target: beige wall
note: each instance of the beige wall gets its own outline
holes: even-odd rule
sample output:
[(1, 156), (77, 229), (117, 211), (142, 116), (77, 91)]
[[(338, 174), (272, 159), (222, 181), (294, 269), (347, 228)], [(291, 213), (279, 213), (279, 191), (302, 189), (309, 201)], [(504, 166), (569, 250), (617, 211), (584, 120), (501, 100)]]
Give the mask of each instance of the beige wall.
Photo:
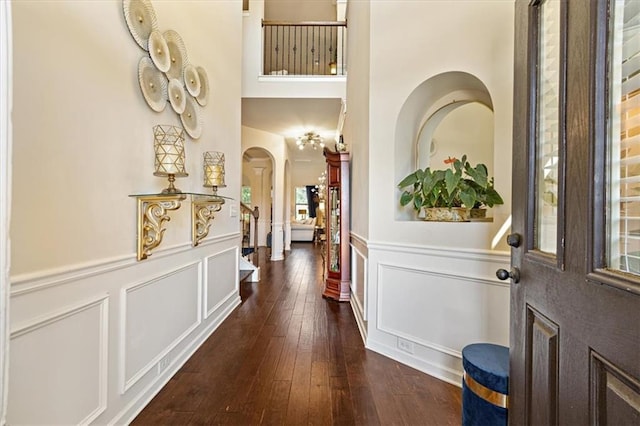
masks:
[(347, 89), (347, 108), (343, 130), (344, 140), (351, 155), (351, 231), (363, 238), (368, 238), (370, 233), (369, 226), (372, 203), (377, 202), (370, 198), (370, 186), (369, 177), (370, 169), (370, 63), (371, 59), (370, 46), (370, 17), (371, 9), (370, 0), (349, 3), (347, 9), (347, 19), (349, 23), (347, 53), (349, 60), (349, 79)]
[(265, 20), (276, 20), (297, 22), (302, 21), (332, 21), (336, 20), (336, 8), (334, 0), (265, 0), (264, 4)]
[[(127, 195), (161, 190), (166, 180), (153, 176), (153, 125), (160, 124), (180, 125), (179, 117), (168, 107), (161, 113), (154, 112), (146, 105), (139, 88), (137, 74), (138, 62), (145, 53), (132, 39), (123, 17), (121, 1), (82, 2), (38, 2), (20, 1), (14, 3), (14, 87), (13, 220), (11, 232), (13, 236), (12, 274), (16, 275), (134, 253), (135, 246), (135, 201)], [(223, 41), (240, 23), (235, 2), (198, 2), (185, 4), (179, 1), (153, 2), (161, 31), (173, 29), (182, 36), (191, 62), (207, 69), (211, 88), (210, 102), (202, 111), (202, 136), (197, 141), (186, 137), (187, 177), (177, 179), (177, 186), (183, 190), (202, 191), (202, 151), (217, 150), (225, 152), (227, 167), (225, 195), (235, 196), (239, 193), (240, 135), (240, 80), (237, 76), (242, 52)], [(225, 215), (216, 222), (215, 233), (227, 233), (236, 230), (238, 224)], [(178, 244), (189, 239), (189, 232), (167, 233), (167, 244)], [(172, 225), (182, 228), (189, 225), (189, 217), (178, 214)], [(238, 16), (232, 20), (220, 18), (231, 14)]]
[[(488, 1), (371, 2), (371, 37), (369, 133), (369, 188), (376, 188), (369, 195), (371, 205), (376, 205), (369, 212), (369, 238), (378, 241), (411, 243), (461, 248), (490, 249), (493, 238), (509, 215), (511, 184), (510, 166), (512, 105), (513, 3)], [(451, 71), (462, 72), (473, 76), (486, 86), (494, 108), (494, 156), (499, 155), (501, 168), (494, 170), (497, 189), (504, 195), (506, 205), (492, 209), (496, 219), (493, 223), (477, 226), (459, 225), (454, 229), (447, 224), (427, 224), (416, 221), (396, 222), (394, 218), (399, 208), (396, 168), (413, 161), (413, 151), (401, 152), (396, 157), (395, 144), (408, 142), (396, 140), (398, 117), (406, 100), (419, 85), (433, 77)], [(359, 79), (350, 72), (349, 82)], [(402, 31), (398, 30), (398, 22), (402, 22)]]
[(14, 95), (12, 176), (10, 365), (7, 422), (11, 424), (127, 424), (240, 302), (238, 280), (240, 165), (241, 53), (237, 45), (227, 41), (242, 38), (242, 13), (240, 0), (199, 2), (172, 0), (152, 2), (160, 31), (175, 30), (183, 37), (190, 62), (207, 70), (211, 91), (208, 105), (202, 109), (202, 135), (198, 140), (186, 139), (187, 177), (175, 181), (181, 190), (202, 192), (202, 152), (210, 149), (224, 152), (226, 159), (226, 187), (219, 192), (231, 198), (216, 215), (208, 235), (197, 247), (192, 247), (190, 201), (186, 199), (179, 210), (170, 212), (163, 241), (146, 260), (136, 261), (136, 200), (129, 194), (157, 192), (166, 186), (166, 178), (154, 177), (153, 126), (159, 124), (181, 125), (169, 106), (159, 114), (145, 104), (138, 83), (138, 61), (147, 54), (134, 42), (125, 23), (122, 0), (86, 1), (16, 1), (12, 3)]

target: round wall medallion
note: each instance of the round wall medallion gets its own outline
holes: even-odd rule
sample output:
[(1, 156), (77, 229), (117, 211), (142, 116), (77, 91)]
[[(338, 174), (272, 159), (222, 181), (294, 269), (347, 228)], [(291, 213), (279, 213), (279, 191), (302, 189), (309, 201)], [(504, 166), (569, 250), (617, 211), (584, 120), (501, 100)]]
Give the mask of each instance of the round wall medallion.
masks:
[(186, 105), (186, 94), (184, 88), (179, 80), (175, 79), (170, 79), (168, 85), (168, 93), (169, 101), (173, 109), (176, 113), (181, 114), (184, 112)]
[(132, 36), (138, 45), (146, 51), (148, 48), (148, 40), (152, 31), (157, 30), (157, 22), (155, 12), (149, 0), (123, 0), (123, 10), (126, 23)]
[(145, 56), (140, 60), (138, 70), (139, 83), (144, 99), (153, 111), (159, 112), (163, 111), (166, 106), (167, 96), (167, 81), (164, 75), (158, 70), (156, 68), (149, 57)]
[(159, 31), (152, 31), (149, 37), (148, 45), (150, 57), (155, 65), (160, 71), (165, 72), (169, 70), (171, 64), (170, 61), (170, 54), (168, 46), (162, 35)]
[(188, 96), (186, 99), (186, 106), (184, 112), (180, 116), (183, 126), (185, 130), (193, 139), (197, 139), (200, 137), (202, 130), (202, 126), (199, 107), (193, 98)]
[(208, 77), (206, 71), (203, 67), (199, 66), (196, 69), (199, 76), (200, 84), (201, 88), (199, 94), (195, 96), (197, 101), (199, 105), (204, 106), (207, 104), (210, 90), (209, 85)]
[(188, 62), (186, 48), (182, 39), (178, 33), (172, 30), (167, 30), (163, 35), (169, 49), (170, 67), (166, 73), (168, 78), (175, 78), (181, 81), (183, 80), (184, 67)]
[(192, 96), (197, 97), (201, 90), (201, 83), (199, 74), (196, 68), (192, 64), (187, 64), (184, 69), (184, 78), (185, 86), (187, 90)]

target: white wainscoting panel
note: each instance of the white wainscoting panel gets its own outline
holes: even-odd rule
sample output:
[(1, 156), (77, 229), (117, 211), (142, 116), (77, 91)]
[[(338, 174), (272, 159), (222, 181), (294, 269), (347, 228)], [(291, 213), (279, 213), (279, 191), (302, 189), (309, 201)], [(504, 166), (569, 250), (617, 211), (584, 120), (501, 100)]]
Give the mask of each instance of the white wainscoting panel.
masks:
[(122, 317), (121, 346), (122, 378), (121, 389), (123, 393), (133, 385), (152, 368), (172, 349), (201, 323), (200, 305), (201, 291), (201, 261), (180, 267), (166, 274), (123, 289), (121, 313)]
[(66, 308), (45, 317), (38, 318), (27, 324), (17, 325), (11, 334), (9, 381), (8, 424), (88, 424), (105, 410), (107, 404), (108, 320), (108, 295), (101, 296)]
[(465, 277), (462, 270), (457, 275), (440, 273), (391, 265), (379, 264), (378, 306), (378, 316), (377, 327), (381, 330), (436, 350), (461, 358), (461, 349), (472, 340), (490, 342), (500, 341), (508, 334), (509, 320), (509, 284), (495, 283), (484, 279)]
[(204, 288), (205, 294), (205, 318), (208, 318), (226, 302), (232, 297), (237, 297), (239, 293), (238, 258), (239, 257), (237, 248), (232, 248), (207, 257), (205, 261), (205, 284)]
[(367, 322), (366, 347), (433, 376), (460, 386), (462, 374), (461, 351), (465, 345), (476, 342), (484, 342), (508, 345), (509, 335), (509, 284), (499, 281), (495, 276), (496, 269), (509, 265), (509, 254), (505, 252), (482, 250), (443, 248), (428, 246), (376, 243), (367, 244), (366, 306)]
[(351, 304), (362, 338), (366, 343), (367, 335), (367, 295), (366, 291), (367, 285), (367, 269), (366, 246), (353, 238), (353, 243), (351, 247)]

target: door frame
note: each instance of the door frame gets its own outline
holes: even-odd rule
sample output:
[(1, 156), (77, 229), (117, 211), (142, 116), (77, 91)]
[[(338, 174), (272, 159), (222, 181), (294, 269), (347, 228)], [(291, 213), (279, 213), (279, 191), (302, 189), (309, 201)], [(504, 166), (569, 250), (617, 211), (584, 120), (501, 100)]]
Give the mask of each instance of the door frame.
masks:
[(8, 395), (9, 318), (10, 266), (10, 247), (9, 230), (11, 207), (11, 164), (12, 130), (11, 125), (12, 95), (12, 38), (11, 15), (11, 1), (0, 2), (0, 93), (4, 94), (0, 99), (0, 219), (0, 271), (0, 425), (4, 425), (6, 421), (6, 415)]

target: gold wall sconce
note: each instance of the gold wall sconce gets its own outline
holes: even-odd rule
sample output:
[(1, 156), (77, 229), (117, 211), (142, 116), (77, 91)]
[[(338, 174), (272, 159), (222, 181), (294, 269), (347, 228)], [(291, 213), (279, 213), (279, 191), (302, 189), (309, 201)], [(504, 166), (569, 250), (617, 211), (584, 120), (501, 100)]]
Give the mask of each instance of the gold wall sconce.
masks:
[(168, 125), (157, 125), (153, 127), (154, 139), (155, 163), (155, 176), (168, 177), (169, 186), (161, 191), (164, 194), (171, 194), (182, 193), (179, 189), (175, 187), (174, 182), (176, 177), (186, 177), (188, 174), (185, 169), (184, 130), (176, 126)]
[(192, 205), (192, 242), (193, 246), (197, 246), (200, 241), (207, 236), (211, 225), (210, 221), (214, 218), (214, 213), (220, 211), (225, 200), (217, 195), (218, 188), (225, 187), (225, 171), (224, 164), (225, 160), (224, 153), (215, 151), (208, 151), (203, 153), (203, 163), (204, 187), (212, 188), (213, 197), (198, 197), (193, 200)]
[(224, 180), (224, 154), (220, 152), (204, 152), (204, 186), (213, 188), (213, 194), (204, 194), (188, 192), (183, 192), (174, 186), (175, 177), (181, 177), (188, 176), (185, 170), (184, 141), (184, 134), (183, 129), (173, 126), (154, 125), (155, 175), (169, 177), (169, 187), (156, 194), (135, 194), (129, 196), (137, 198), (137, 260), (142, 260), (151, 255), (151, 251), (161, 244), (166, 228), (166, 223), (171, 219), (168, 212), (177, 210), (181, 207), (181, 203), (189, 197), (191, 204), (191, 237), (193, 246), (197, 246), (208, 234), (215, 212), (220, 211), (225, 201), (225, 197), (217, 195), (217, 188), (226, 186)]
[(212, 188), (213, 194), (217, 196), (217, 189), (219, 188), (226, 187), (225, 182), (225, 160), (224, 153), (215, 151), (203, 152), (203, 160), (204, 182), (203, 186)]

